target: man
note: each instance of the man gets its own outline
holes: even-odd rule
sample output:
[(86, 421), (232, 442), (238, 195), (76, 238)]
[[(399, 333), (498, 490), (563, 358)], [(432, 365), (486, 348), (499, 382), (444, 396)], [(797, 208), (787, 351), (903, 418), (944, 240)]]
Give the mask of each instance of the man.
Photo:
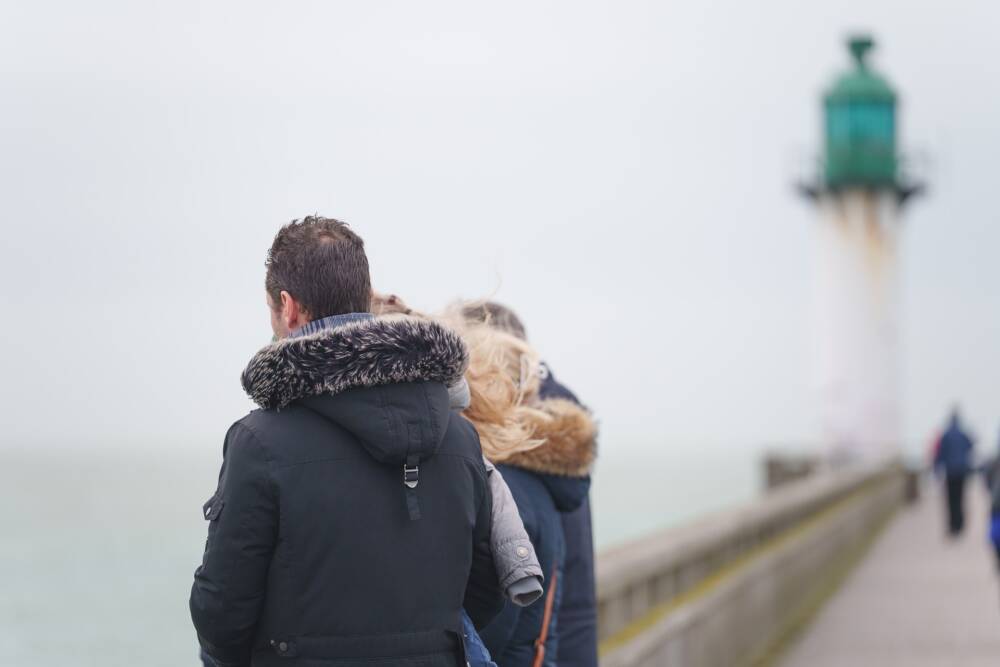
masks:
[[(555, 664), (576, 667), (597, 667), (597, 621), (594, 567), (594, 556), (588, 474), (581, 502), (573, 505), (574, 509), (561, 513), (565, 554), (559, 586), (558, 639)], [(463, 314), (467, 319), (484, 322), (526, 341), (526, 329), (517, 315), (507, 307), (494, 302), (472, 305), (464, 309)], [(549, 367), (543, 363), (539, 399), (545, 401), (560, 399), (582, 407), (575, 394), (556, 380)], [(544, 475), (546, 486), (557, 491), (557, 496), (569, 496), (578, 491), (580, 480), (564, 473)], [(596, 455), (593, 442), (589, 446), (576, 449), (578, 459), (572, 463), (589, 468), (593, 462), (579, 457), (580, 452), (589, 452), (588, 457)], [(492, 630), (492, 626), (486, 632), (488, 638)], [(503, 620), (502, 614), (497, 623)]]
[(948, 534), (952, 537), (958, 537), (964, 529), (964, 490), (967, 477), (974, 467), (972, 462), (973, 444), (971, 439), (962, 428), (958, 411), (954, 409), (947, 428), (940, 437), (935, 456), (935, 469), (944, 472), (948, 513)]
[(276, 341), (255, 355), (242, 375), (243, 387), (260, 408), (233, 424), (226, 437), (218, 490), (203, 508), (210, 525), (203, 562), (196, 572), (190, 600), (191, 613), (204, 654), (218, 665), (361, 665), (379, 667), (390, 665), (453, 666), (465, 664), (460, 636), (462, 606), (480, 628), (500, 610), (502, 601), (489, 546), (491, 497), (475, 428), (450, 408), (447, 386), (462, 378), (468, 353), (458, 336), (437, 324), (402, 318), (374, 318), (370, 313), (370, 277), (363, 242), (344, 222), (310, 216), (280, 229), (266, 259), (266, 296)]

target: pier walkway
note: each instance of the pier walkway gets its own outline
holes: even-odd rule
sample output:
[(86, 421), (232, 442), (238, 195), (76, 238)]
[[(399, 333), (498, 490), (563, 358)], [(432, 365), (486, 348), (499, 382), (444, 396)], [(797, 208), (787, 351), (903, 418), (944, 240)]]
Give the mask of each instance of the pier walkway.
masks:
[(924, 496), (918, 504), (900, 510), (866, 556), (780, 661), (781, 667), (994, 667), (1000, 664), (1000, 592), (993, 555), (985, 538), (987, 505), (980, 479), (973, 479), (967, 489), (967, 499), (970, 503), (965, 534), (954, 542), (943, 537), (943, 504), (936, 484), (924, 484)]

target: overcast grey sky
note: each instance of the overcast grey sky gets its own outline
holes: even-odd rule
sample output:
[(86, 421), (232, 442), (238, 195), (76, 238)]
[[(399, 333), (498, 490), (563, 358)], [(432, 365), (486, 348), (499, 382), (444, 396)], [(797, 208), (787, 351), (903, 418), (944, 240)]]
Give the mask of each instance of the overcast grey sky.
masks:
[(262, 289), (264, 253), (280, 223), (315, 212), (348, 220), (367, 241), (375, 284), (430, 310), (461, 297), (495, 296), (519, 310), (546, 359), (601, 415), (605, 453), (657, 448), (806, 442), (816, 433), (808, 352), (815, 212), (789, 188), (797, 168), (820, 145), (818, 96), (832, 76), (848, 64), (841, 38), (853, 27), (871, 28), (880, 42), (875, 61), (901, 90), (903, 145), (926, 156), (932, 194), (906, 212), (902, 267), (906, 437), (915, 444), (928, 437), (950, 403), (959, 399), (992, 450), (1000, 424), (1000, 327), (996, 153), (1000, 144), (1000, 4), (983, 2), (533, 2), (498, 3), (332, 2), (6, 2), (0, 9), (0, 195), (3, 216), (2, 445), (69, 446), (217, 447), (228, 425), (250, 407), (237, 382), (244, 363), (270, 336)]

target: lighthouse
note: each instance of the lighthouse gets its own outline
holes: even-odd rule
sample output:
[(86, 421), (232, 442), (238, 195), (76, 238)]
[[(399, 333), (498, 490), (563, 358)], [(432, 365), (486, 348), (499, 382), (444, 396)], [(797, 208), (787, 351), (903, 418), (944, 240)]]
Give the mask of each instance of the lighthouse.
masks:
[(855, 36), (847, 40), (853, 66), (835, 80), (822, 99), (824, 146), (817, 174), (799, 188), (815, 206), (818, 214), (814, 354), (817, 405), (821, 438), (829, 454), (838, 458), (860, 459), (894, 452), (900, 445), (898, 278), (898, 247), (901, 208), (922, 188), (904, 178), (897, 146), (897, 96), (890, 84), (872, 68), (869, 58), (875, 42), (868, 36)]

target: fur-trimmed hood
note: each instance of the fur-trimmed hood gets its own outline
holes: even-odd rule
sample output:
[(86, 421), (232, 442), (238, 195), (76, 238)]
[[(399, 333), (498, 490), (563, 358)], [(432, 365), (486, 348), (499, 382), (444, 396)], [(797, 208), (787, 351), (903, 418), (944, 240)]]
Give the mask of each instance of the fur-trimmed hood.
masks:
[(589, 411), (572, 401), (562, 398), (543, 399), (535, 406), (543, 415), (533, 426), (533, 437), (545, 441), (542, 445), (533, 449), (516, 453), (501, 462), (541, 473), (566, 477), (585, 477), (590, 474), (597, 455), (597, 426)]
[(310, 397), (335, 395), (351, 389), (412, 382), (439, 382), (450, 386), (461, 378), (468, 364), (468, 351), (457, 334), (435, 322), (399, 316), (390, 316), (355, 322), (301, 337), (284, 339), (266, 346), (253, 357), (242, 374), (242, 385), (252, 400), (263, 409), (280, 409), (297, 400)]

